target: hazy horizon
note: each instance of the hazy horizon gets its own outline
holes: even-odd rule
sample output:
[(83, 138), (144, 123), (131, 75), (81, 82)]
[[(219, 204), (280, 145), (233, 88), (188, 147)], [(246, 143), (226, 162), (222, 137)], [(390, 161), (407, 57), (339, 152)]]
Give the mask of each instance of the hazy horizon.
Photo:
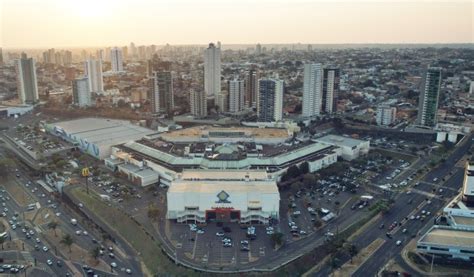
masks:
[(72, 0), (4, 0), (0, 7), (2, 15), (0, 41), (3, 48), (20, 49), (24, 48), (37, 49), (52, 47), (83, 47), (122, 46), (133, 42), (137, 45), (164, 45), (168, 43), (172, 45), (205, 45), (211, 41), (221, 41), (223, 45), (278, 44), (308, 44), (321, 45), (362, 44), (468, 44), (474, 43), (474, 2), (462, 0), (447, 1), (369, 0), (338, 1), (318, 0), (275, 1), (265, 0), (256, 1), (206, 0), (201, 1), (181, 0), (172, 1), (168, 0), (154, 1), (148, 0), (84, 0), (79, 2)]

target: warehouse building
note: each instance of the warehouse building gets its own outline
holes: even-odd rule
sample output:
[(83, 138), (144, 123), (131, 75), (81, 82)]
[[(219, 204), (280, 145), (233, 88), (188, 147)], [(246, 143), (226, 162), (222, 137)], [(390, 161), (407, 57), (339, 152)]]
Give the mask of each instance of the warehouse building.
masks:
[(344, 159), (349, 161), (358, 158), (359, 156), (368, 154), (370, 147), (370, 141), (366, 141), (352, 138), (348, 137), (333, 135), (328, 135), (315, 139), (315, 141), (322, 143), (339, 147), (341, 150), (341, 157)]
[(111, 155), (111, 146), (136, 140), (153, 133), (152, 130), (135, 125), (127, 121), (99, 118), (83, 118), (78, 119), (47, 124), (44, 127), (46, 131), (71, 143), (77, 147), (83, 152), (99, 159), (103, 159)]
[(192, 222), (196, 223), (219, 222), (237, 222), (241, 224), (268, 224), (272, 219), (279, 220), (280, 197), (276, 182), (264, 171), (244, 170), (184, 170), (171, 184), (167, 193), (167, 218), (181, 223)]

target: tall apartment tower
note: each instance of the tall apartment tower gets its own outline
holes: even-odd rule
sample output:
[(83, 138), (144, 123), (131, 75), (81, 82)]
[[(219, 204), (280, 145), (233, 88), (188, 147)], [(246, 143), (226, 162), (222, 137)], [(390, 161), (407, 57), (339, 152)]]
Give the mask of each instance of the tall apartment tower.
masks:
[(437, 67), (428, 67), (425, 78), (424, 86), (421, 91), (419, 102), (418, 119), (418, 124), (422, 126), (430, 127), (434, 127), (437, 122), (437, 114), (441, 81), (441, 68)]
[(319, 62), (315, 64), (304, 64), (304, 77), (303, 92), (302, 115), (305, 117), (311, 117), (315, 116), (320, 115), (321, 111), (322, 92), (323, 84), (322, 79), (323, 71), (322, 66)]
[(242, 111), (244, 107), (244, 96), (245, 92), (244, 85), (244, 81), (235, 79), (228, 82), (229, 100), (229, 112), (234, 113), (236, 113)]
[(192, 90), (190, 94), (190, 105), (191, 113), (196, 117), (206, 117), (207, 115), (207, 99), (206, 94), (204, 90)]
[(39, 97), (38, 92), (37, 80), (35, 66), (35, 60), (32, 58), (27, 58), (26, 54), (22, 54), (20, 59), (15, 61), (15, 67), (17, 79), (17, 88), (20, 101), (24, 104), (32, 104), (38, 102)]
[(174, 103), (173, 86), (172, 75), (170, 71), (154, 71), (150, 80), (150, 93), (149, 97), (151, 104), (153, 113), (165, 113), (169, 115), (173, 115)]
[(123, 72), (123, 59), (122, 50), (119, 48), (115, 47), (110, 50), (111, 62), (112, 72), (118, 73), (119, 72)]
[(388, 105), (381, 105), (377, 107), (376, 122), (379, 125), (387, 126), (393, 123), (396, 119), (396, 111), (397, 111), (395, 107), (391, 107)]
[(213, 97), (217, 98), (221, 91), (221, 49), (217, 47), (212, 43), (210, 43), (208, 48), (205, 50), (204, 57), (204, 86), (207, 97)]
[(247, 71), (245, 75), (245, 106), (249, 108), (256, 108), (257, 106), (258, 87), (259, 73), (257, 69), (256, 68), (252, 68)]
[(88, 77), (89, 89), (91, 93), (102, 93), (104, 89), (103, 88), (102, 62), (101, 60), (90, 59), (85, 61), (85, 75)]
[(73, 81), (72, 90), (73, 88), (73, 104), (78, 106), (81, 107), (86, 107), (91, 106), (92, 101), (91, 100), (91, 92), (89, 88), (88, 78), (86, 77), (82, 77), (84, 78), (78, 78)]
[(4, 62), (3, 57), (3, 52), (1, 46), (0, 49), (0, 64), (1, 66)]
[(258, 120), (262, 122), (269, 122), (278, 121), (282, 120), (283, 106), (283, 91), (284, 83), (282, 80), (274, 79), (260, 79), (258, 87), (259, 87), (259, 97), (257, 110), (258, 116)]
[(337, 110), (337, 102), (339, 94), (339, 88), (340, 72), (339, 68), (329, 67), (323, 69), (323, 77), (322, 100), (322, 111), (328, 114), (334, 114)]

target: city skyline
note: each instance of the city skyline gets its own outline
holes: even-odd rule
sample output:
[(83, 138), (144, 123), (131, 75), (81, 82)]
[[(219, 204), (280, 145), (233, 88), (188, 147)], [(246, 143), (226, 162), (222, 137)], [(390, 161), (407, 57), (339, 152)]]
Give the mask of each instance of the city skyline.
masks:
[[(113, 1), (103, 0), (98, 3), (88, 0), (84, 2), (48, 0), (44, 1), (20, 0), (5, 0), (0, 8), (3, 16), (1, 23), (2, 34), (0, 40), (3, 48), (80, 47), (90, 47), (104, 45), (126, 45), (131, 41), (140, 44), (206, 44), (210, 41), (220, 40), (224, 44), (247, 44), (252, 43), (271, 44), (300, 43), (323, 44), (367, 44), (378, 43), (387, 44), (410, 43), (473, 43), (473, 1), (458, 0), (449, 2), (420, 0), (416, 1), (337, 1), (333, 2), (321, 0), (275, 1), (260, 1), (256, 3), (246, 0), (236, 2), (207, 0), (196, 3), (187, 0), (171, 1)], [(240, 16), (245, 11), (246, 20), (242, 20)]]

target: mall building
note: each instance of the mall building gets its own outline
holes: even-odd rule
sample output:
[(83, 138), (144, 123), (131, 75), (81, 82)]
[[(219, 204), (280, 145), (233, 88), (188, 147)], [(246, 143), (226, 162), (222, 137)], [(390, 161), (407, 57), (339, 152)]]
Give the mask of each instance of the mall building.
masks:
[(175, 220), (179, 223), (198, 223), (202, 224), (208, 222), (237, 222), (241, 224), (267, 224), (273, 219), (279, 220), (280, 195), (275, 180), (262, 170), (184, 170), (171, 184), (167, 192), (167, 219)]

